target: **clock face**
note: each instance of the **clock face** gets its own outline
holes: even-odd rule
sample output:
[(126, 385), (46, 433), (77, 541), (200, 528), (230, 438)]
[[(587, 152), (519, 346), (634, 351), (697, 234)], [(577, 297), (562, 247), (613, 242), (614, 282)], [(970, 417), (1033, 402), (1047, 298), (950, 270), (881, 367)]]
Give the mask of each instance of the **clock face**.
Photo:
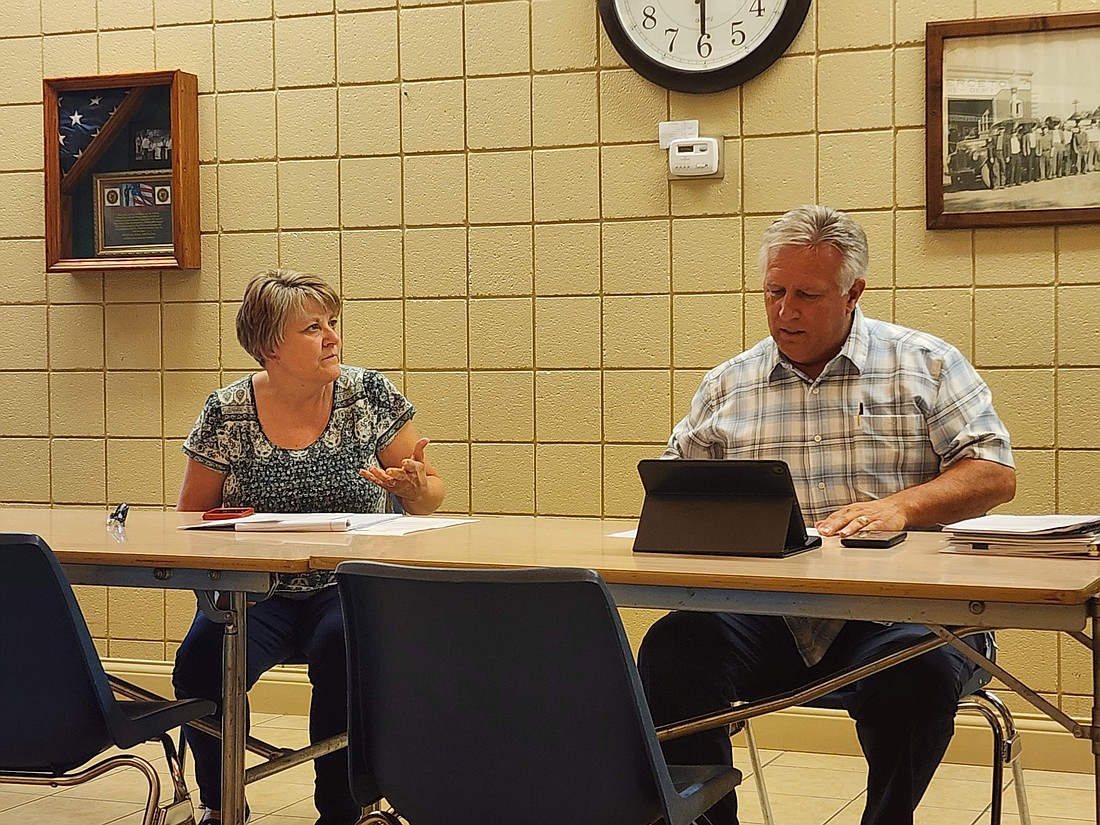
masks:
[(782, 54), (794, 39), (806, 16), (811, 0), (599, 0), (601, 16), (610, 39), (628, 64), (646, 78), (668, 88), (689, 92), (708, 92), (739, 85), (764, 70)]

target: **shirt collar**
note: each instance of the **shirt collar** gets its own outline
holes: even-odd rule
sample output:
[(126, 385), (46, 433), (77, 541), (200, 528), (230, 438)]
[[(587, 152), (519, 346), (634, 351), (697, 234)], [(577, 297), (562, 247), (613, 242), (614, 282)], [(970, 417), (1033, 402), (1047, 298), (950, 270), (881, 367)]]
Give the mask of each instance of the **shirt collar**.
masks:
[[(869, 336), (866, 319), (857, 303), (853, 311), (851, 330), (840, 351), (826, 366), (822, 373), (822, 377), (836, 370), (831, 367), (838, 359), (845, 358), (859, 375), (866, 366), (869, 352)], [(773, 339), (769, 337), (768, 342), (771, 363), (768, 371), (769, 381), (776, 381), (796, 369), (779, 350)]]

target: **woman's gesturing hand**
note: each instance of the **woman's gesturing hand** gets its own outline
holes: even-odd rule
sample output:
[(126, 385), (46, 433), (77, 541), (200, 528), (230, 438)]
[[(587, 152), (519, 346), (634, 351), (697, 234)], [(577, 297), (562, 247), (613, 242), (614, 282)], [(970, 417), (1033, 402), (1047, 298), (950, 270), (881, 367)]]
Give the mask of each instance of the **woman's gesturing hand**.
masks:
[(360, 475), (380, 486), (404, 501), (415, 501), (427, 492), (428, 486), (424, 454), (426, 446), (431, 442), (428, 438), (421, 438), (414, 445), (410, 456), (401, 460), (400, 466), (386, 468), (368, 467), (359, 471)]

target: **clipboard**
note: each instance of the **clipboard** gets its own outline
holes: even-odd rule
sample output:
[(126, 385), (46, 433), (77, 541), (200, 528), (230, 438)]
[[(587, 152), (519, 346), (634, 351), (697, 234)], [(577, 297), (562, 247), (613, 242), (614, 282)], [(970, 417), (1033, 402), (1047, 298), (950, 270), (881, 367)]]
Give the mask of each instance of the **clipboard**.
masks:
[(638, 469), (646, 494), (633, 548), (635, 552), (650, 552), (767, 557), (781, 558), (821, 546), (821, 537), (807, 535), (790, 471), (785, 462), (776, 460), (736, 460), (694, 459), (672, 460), (645, 459), (639, 462)]

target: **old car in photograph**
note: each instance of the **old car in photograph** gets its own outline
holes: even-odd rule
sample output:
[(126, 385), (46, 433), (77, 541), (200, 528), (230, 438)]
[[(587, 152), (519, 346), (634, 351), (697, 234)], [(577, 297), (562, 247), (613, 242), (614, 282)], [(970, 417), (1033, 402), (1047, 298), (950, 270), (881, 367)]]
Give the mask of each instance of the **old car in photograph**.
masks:
[(989, 159), (990, 137), (1000, 129), (1010, 133), (1023, 125), (1023, 135), (1040, 126), (1040, 120), (1030, 118), (1010, 118), (999, 121), (971, 136), (959, 140), (948, 160), (948, 172), (953, 187), (957, 189), (978, 187), (993, 188), (992, 168)]

